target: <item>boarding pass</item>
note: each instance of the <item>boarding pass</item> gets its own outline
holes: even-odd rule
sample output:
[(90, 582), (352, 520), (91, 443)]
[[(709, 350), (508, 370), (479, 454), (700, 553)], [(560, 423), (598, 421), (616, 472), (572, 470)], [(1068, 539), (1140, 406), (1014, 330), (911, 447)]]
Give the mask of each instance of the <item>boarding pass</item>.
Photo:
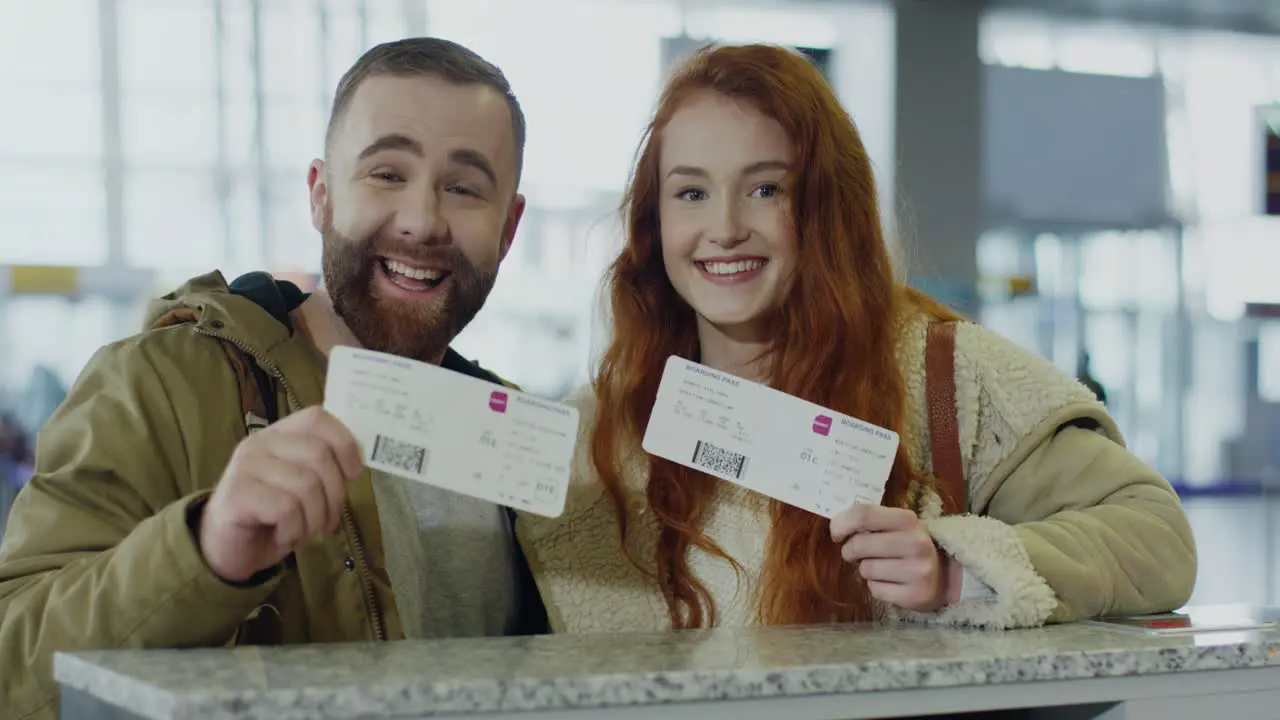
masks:
[(899, 442), (898, 434), (779, 391), (672, 355), (667, 362), (642, 445), (646, 452), (740, 485), (767, 496), (828, 518), (856, 503), (880, 504)]
[(563, 513), (578, 425), (577, 408), (552, 402), (433, 365), (378, 352), (337, 346), (330, 354), (324, 408), (345, 424), (358, 441), (366, 466), (379, 471), (544, 516), (555, 517)]

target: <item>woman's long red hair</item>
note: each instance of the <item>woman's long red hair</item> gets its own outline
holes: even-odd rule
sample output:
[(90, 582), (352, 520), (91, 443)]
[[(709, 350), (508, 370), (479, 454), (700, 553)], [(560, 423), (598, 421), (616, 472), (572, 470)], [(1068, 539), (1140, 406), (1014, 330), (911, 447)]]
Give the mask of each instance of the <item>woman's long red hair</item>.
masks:
[[(895, 358), (898, 319), (907, 304), (944, 317), (950, 312), (923, 296), (905, 289), (896, 281), (884, 238), (869, 158), (855, 126), (816, 67), (796, 52), (768, 45), (704, 48), (677, 70), (662, 93), (656, 114), (644, 137), (624, 205), (627, 243), (606, 274), (613, 321), (613, 337), (603, 356), (594, 386), (598, 402), (590, 448), (592, 462), (616, 507), (622, 542), (633, 562), (654, 575), (665, 598), (674, 629), (715, 625), (717, 611), (706, 588), (693, 576), (686, 557), (692, 546), (714, 555), (726, 555), (700, 531), (720, 480), (661, 459), (637, 453), (668, 356), (698, 358), (696, 317), (668, 280), (661, 252), (659, 218), (659, 160), (662, 129), (688, 96), (709, 90), (746, 102), (780, 123), (794, 144), (794, 175), (790, 191), (799, 254), (798, 269), (779, 312), (776, 337), (767, 355), (773, 388), (902, 433), (906, 401), (905, 383)], [(759, 621), (768, 624), (798, 624), (872, 619), (872, 604), (865, 585), (842, 559), (824, 518), (776, 501), (771, 504), (773, 527), (763, 562), (758, 602)], [(648, 458), (647, 502), (662, 526), (655, 556), (650, 562), (636, 557), (627, 540), (629, 517), (623, 487), (623, 466), (637, 457)], [(915, 473), (901, 447), (893, 464), (884, 503), (906, 507)]]

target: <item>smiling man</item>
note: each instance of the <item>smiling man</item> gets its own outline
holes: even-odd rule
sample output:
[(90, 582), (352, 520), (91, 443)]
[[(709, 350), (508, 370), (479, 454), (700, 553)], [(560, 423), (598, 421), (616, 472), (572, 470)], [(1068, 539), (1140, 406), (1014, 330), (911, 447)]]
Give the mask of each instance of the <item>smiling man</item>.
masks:
[(448, 344), (480, 310), (493, 285), (499, 263), (509, 247), (525, 203), (517, 191), (524, 134), (523, 118), (512, 96), (481, 80), (461, 84), (448, 75), (413, 73), (391, 59), (354, 67), (339, 87), (327, 140), (327, 162), (315, 161), (310, 174), (313, 222), (324, 237), (324, 277), (335, 312), (365, 346), (430, 362), (440, 362)]
[(39, 437), (34, 476), (13, 505), (0, 559), (0, 716), (20, 718), (55, 718), (59, 706), (50, 668), (53, 652), (89, 649), (303, 643), (542, 632), (547, 619), (514, 540), (509, 509), (367, 471), (349, 429), (321, 409), (328, 353), (337, 344), (355, 345), (429, 362), (495, 383), (503, 382), (448, 347), (483, 305), (514, 237), (525, 203), (517, 191), (525, 136), (523, 113), (502, 72), (466, 48), (440, 39), (419, 38), (379, 45), (360, 58), (338, 85), (322, 160), (313, 161), (308, 174), (313, 223), (321, 237), (325, 291), (306, 295), (295, 286), (255, 272), (228, 285), (219, 272), (199, 277), (153, 304), (145, 332), (100, 349)]

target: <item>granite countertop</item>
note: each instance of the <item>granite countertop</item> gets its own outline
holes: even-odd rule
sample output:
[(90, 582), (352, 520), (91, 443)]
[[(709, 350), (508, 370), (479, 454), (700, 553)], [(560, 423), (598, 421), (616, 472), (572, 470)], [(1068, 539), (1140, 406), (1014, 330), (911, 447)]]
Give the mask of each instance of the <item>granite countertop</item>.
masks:
[(55, 657), (55, 675), (62, 684), (148, 718), (252, 719), (305, 717), (354, 718), (547, 710), (899, 690), (1125, 676), (1280, 665), (1280, 633), (1226, 633), (1148, 637), (1086, 623), (1001, 633), (912, 626), (858, 626), (697, 631), (661, 634), (553, 636), (274, 648), (86, 652)]

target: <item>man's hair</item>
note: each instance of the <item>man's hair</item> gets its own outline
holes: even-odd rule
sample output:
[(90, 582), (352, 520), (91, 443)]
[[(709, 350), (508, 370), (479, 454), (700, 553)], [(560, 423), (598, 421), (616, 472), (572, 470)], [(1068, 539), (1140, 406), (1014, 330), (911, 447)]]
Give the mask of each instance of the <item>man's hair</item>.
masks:
[(336, 127), (363, 81), (370, 77), (380, 75), (405, 76), (435, 76), (458, 85), (479, 84), (496, 90), (504, 97), (511, 116), (516, 152), (516, 178), (518, 186), (523, 164), (523, 156), (526, 138), (526, 122), (520, 104), (503, 72), (475, 52), (455, 42), (433, 37), (415, 37), (379, 44), (365, 52), (343, 76), (337, 86), (324, 142), (328, 148)]

